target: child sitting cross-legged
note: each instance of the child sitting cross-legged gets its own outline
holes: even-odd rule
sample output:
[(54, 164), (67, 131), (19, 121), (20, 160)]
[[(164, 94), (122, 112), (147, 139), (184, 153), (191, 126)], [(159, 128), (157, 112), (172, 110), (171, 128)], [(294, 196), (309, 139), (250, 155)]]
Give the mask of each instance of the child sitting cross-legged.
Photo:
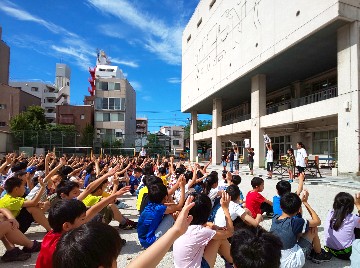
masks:
[(230, 255), (230, 245), (227, 239), (233, 235), (233, 226), (229, 210), (230, 197), (227, 193), (223, 193), (220, 203), (225, 215), (226, 221), (226, 228), (219, 228), (212, 224), (208, 225), (207, 220), (211, 212), (212, 206), (210, 198), (205, 194), (194, 194), (193, 202), (196, 204), (190, 209), (189, 214), (193, 219), (186, 232), (175, 241), (173, 247), (174, 262), (175, 266), (179, 268), (202, 267), (214, 267), (214, 266), (218, 252), (228, 263), (232, 263), (233, 261)]
[[(287, 193), (282, 196), (280, 200), (280, 204), (282, 211), (282, 215), (276, 215), (273, 219), (272, 225), (270, 231), (281, 239), (283, 245), (281, 261), (281, 267), (295, 268), (304, 266), (307, 257), (316, 263), (318, 263), (331, 260), (331, 254), (321, 249), (320, 241), (317, 227), (322, 223), (316, 213), (307, 202), (308, 198), (308, 192), (304, 191), (302, 198), (302, 201), (296, 193)], [(306, 220), (300, 217), (296, 216), (299, 212), (303, 202), (311, 217), (311, 220)]]
[(169, 204), (165, 205), (168, 201), (168, 191), (166, 187), (163, 183), (159, 183), (153, 184), (148, 186), (148, 197), (149, 201), (139, 217), (137, 228), (138, 233), (138, 237), (141, 245), (145, 248), (147, 248), (153, 244), (157, 240), (173, 225), (174, 221), (172, 214), (177, 211), (180, 211), (184, 203), (185, 197), (185, 186), (186, 182), (184, 176), (185, 175), (180, 175), (179, 180), (181, 191), (181, 196), (178, 204)]
[(87, 210), (85, 205), (81, 201), (74, 199), (66, 200), (60, 200), (54, 204), (54, 206), (50, 208), (48, 218), (52, 230), (47, 233), (44, 237), (39, 255), (36, 264), (36, 268), (52, 268), (52, 257), (61, 235), (91, 220), (99, 212), (110, 203), (113, 203), (115, 199), (119, 197), (129, 190), (130, 187), (125, 187), (114, 193), (108, 197), (103, 199), (99, 202)]
[(272, 202), (270, 201), (260, 194), (264, 189), (264, 181), (263, 179), (258, 177), (254, 177), (251, 181), (251, 185), (253, 189), (252, 191), (249, 191), (246, 197), (246, 208), (248, 208), (249, 209), (251, 213), (253, 218), (256, 218), (257, 214), (263, 214), (265, 211), (267, 216), (272, 217), (273, 213)]
[[(245, 222), (250, 225), (256, 227), (262, 220), (262, 216), (261, 214), (257, 214), (255, 219), (251, 217), (251, 215), (246, 212), (246, 210), (241, 207), (240, 202), (240, 191), (238, 187), (238, 186), (233, 184), (227, 187), (226, 192), (230, 197), (231, 199), (229, 206), (229, 210), (230, 216), (232, 221), (236, 220), (239, 217)], [(220, 207), (217, 211), (214, 222), (215, 225), (219, 227), (226, 227), (226, 219), (224, 210)]]

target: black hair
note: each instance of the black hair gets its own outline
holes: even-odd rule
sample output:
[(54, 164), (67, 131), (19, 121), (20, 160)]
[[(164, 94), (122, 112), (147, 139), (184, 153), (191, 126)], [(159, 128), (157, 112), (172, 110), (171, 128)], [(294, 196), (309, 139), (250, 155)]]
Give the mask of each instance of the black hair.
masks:
[(193, 220), (191, 221), (191, 225), (202, 225), (206, 223), (210, 215), (212, 208), (212, 203), (210, 199), (206, 194), (200, 193), (195, 193), (191, 194), (194, 196), (193, 202), (196, 204), (190, 209), (189, 214), (193, 216)]
[(159, 167), (159, 169), (158, 170), (161, 175), (166, 174), (166, 168), (164, 167)]
[(285, 193), (280, 199), (280, 206), (283, 211), (284, 212), (289, 215), (295, 214), (299, 212), (302, 203), (300, 198), (297, 194), (289, 192), (290, 193)]
[(303, 143), (301, 142), (297, 142), (297, 143), (300, 147), (305, 149), (305, 147)]
[(260, 186), (260, 185), (264, 183), (264, 180), (262, 178), (258, 177), (254, 177), (251, 181), (252, 188), (255, 189), (255, 188)]
[(211, 173), (210, 173), (206, 179), (203, 185), (203, 190), (204, 194), (208, 195), (209, 194), (212, 187), (215, 183), (218, 183), (218, 177)]
[(145, 186), (149, 187), (150, 185), (158, 183), (162, 184), (163, 183), (162, 179), (154, 175), (149, 175), (151, 176), (145, 176), (143, 180)]
[(280, 267), (281, 251), (282, 247), (282, 243), (280, 239), (276, 236), (268, 232), (259, 226), (259, 227), (246, 228), (238, 230), (233, 234), (230, 252), (235, 266), (243, 268), (276, 268)]
[(276, 185), (276, 188), (280, 197), (282, 196), (286, 193), (292, 192), (291, 191), (291, 186), (290, 182), (283, 180), (279, 181)]
[(186, 182), (187, 182), (192, 179), (193, 175), (193, 172), (191, 171), (186, 171), (184, 175), (186, 180)]
[(56, 268), (81, 267), (96, 268), (98, 267), (111, 268), (113, 263), (116, 259), (120, 252), (123, 244), (117, 230), (111, 226), (97, 222), (92, 222), (83, 225), (64, 234), (59, 241), (53, 256), (53, 267)]
[(71, 181), (62, 181), (57, 185), (56, 190), (57, 195), (60, 199), (62, 193), (68, 196), (71, 191), (75, 188), (80, 188), (80, 186), (77, 182)]
[(226, 192), (227, 193), (228, 193), (231, 198), (231, 201), (235, 201), (239, 198), (240, 194), (240, 190), (237, 185), (231, 185), (227, 187)]
[(333, 207), (334, 212), (332, 217), (330, 221), (330, 227), (336, 231), (338, 231), (340, 228), (345, 218), (353, 211), (354, 207), (354, 198), (349, 193), (343, 192), (341, 192), (336, 195), (334, 200)]
[(73, 170), (73, 169), (72, 167), (67, 165), (68, 166), (63, 166), (60, 170), (61, 175), (66, 178), (68, 174), (69, 175)]
[(93, 170), (93, 166), (94, 168), (93, 164), (91, 164), (87, 166), (85, 170), (87, 174), (90, 174)]
[(74, 223), (74, 221), (86, 212), (86, 206), (81, 201), (74, 199), (69, 200), (60, 200), (53, 205), (50, 209), (48, 219), (50, 225), (54, 232), (59, 233), (63, 231), (63, 225), (65, 222)]
[(288, 148), (288, 152), (289, 151), (292, 153), (290, 154), (294, 154), (294, 150), (292, 148)]
[(148, 186), (148, 193), (149, 201), (155, 203), (161, 203), (162, 201), (168, 194), (166, 186), (162, 183), (158, 183)]
[(143, 174), (146, 175), (153, 175), (154, 173), (152, 164), (148, 163), (146, 163), (144, 167), (144, 169)]
[[(92, 194), (99, 190), (100, 189), (102, 189), (103, 185), (109, 182), (107, 181), (109, 180), (105, 180), (101, 182), (100, 185), (91, 192)], [(92, 177), (91, 179), (90, 177), (89, 183), (93, 182), (94, 181), (98, 179), (96, 177)]]
[(232, 183), (236, 185), (239, 185), (241, 182), (241, 177), (238, 175), (232, 175)]
[(134, 170), (134, 173), (138, 173), (136, 172), (141, 173), (143, 172), (142, 169), (137, 167), (138, 168), (134, 168), (133, 172)]
[(11, 169), (12, 172), (15, 172), (20, 171), (27, 168), (27, 162), (19, 162), (15, 164)]
[(5, 181), (4, 188), (7, 192), (7, 193), (11, 193), (14, 189), (14, 188), (19, 187), (21, 186), (23, 182), (22, 179), (19, 178), (15, 176), (10, 178)]

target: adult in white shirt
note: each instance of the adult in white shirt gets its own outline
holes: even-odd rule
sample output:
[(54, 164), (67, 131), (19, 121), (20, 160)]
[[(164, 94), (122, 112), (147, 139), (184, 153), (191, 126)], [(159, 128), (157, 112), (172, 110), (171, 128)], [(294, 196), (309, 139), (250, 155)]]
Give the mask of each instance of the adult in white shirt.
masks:
[(308, 157), (307, 153), (305, 149), (305, 147), (302, 142), (298, 142), (297, 144), (296, 161), (296, 166), (298, 170), (299, 174), (302, 173), (305, 175), (305, 169), (307, 165), (308, 161)]
[(273, 151), (271, 141), (270, 143), (266, 143), (267, 152), (266, 157), (267, 165), (268, 179), (272, 179), (273, 167)]
[(142, 157), (146, 157), (146, 152), (144, 148), (143, 146), (140, 152), (140, 156)]

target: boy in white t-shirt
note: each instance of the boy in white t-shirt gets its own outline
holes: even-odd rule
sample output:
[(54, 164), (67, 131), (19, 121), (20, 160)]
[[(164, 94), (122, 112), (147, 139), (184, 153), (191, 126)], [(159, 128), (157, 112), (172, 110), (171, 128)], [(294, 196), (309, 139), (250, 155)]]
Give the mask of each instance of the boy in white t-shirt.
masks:
[[(229, 213), (232, 221), (233, 221), (237, 218), (240, 217), (243, 221), (252, 226), (257, 227), (262, 220), (262, 216), (261, 214), (257, 214), (255, 219), (251, 217), (252, 216), (248, 214), (245, 209), (243, 209), (239, 203), (240, 197), (240, 192), (239, 188), (235, 185), (229, 185), (231, 186), (227, 187), (226, 192), (230, 196), (231, 200), (229, 204)], [(215, 217), (214, 224), (218, 227), (226, 227), (226, 220), (224, 210), (220, 207), (217, 212)]]
[(296, 166), (300, 175), (301, 172), (305, 177), (305, 169), (307, 165), (308, 157), (307, 153), (304, 147), (305, 147), (302, 142), (298, 142), (297, 144), (296, 161)]
[(271, 141), (270, 143), (266, 143), (267, 152), (266, 156), (267, 168), (268, 175), (268, 179), (272, 179), (273, 167), (273, 151)]
[(226, 222), (226, 228), (219, 229), (212, 224), (208, 224), (207, 220), (211, 212), (212, 205), (209, 197), (204, 194), (194, 194), (193, 202), (196, 204), (190, 210), (189, 215), (192, 215), (193, 219), (186, 232), (174, 242), (173, 247), (174, 264), (176, 268), (184, 268), (203, 267), (209, 268), (214, 266), (216, 259), (218, 253), (225, 258), (227, 262), (231, 263), (233, 262), (230, 254), (230, 245), (227, 239), (233, 235), (233, 226), (229, 211), (230, 196), (223, 192), (221, 200), (221, 206), (224, 211)]

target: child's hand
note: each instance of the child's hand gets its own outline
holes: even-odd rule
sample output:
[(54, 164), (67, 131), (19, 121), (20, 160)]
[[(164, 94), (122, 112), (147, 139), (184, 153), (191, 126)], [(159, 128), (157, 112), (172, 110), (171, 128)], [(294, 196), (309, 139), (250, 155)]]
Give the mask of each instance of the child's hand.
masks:
[(193, 217), (191, 214), (189, 217), (189, 213), (190, 209), (196, 204), (193, 202), (192, 202), (194, 197), (193, 196), (189, 196), (186, 201), (184, 206), (177, 218), (172, 228), (176, 231), (177, 235), (180, 236), (186, 232), (193, 218)]
[(119, 185), (119, 179), (115, 174), (115, 177), (113, 179), (113, 184), (117, 186)]
[(119, 197), (126, 193), (130, 191), (131, 186), (126, 186), (122, 188), (116, 192), (115, 193), (114, 195), (117, 197)]
[(360, 206), (360, 193), (356, 193), (354, 197), (355, 201), (354, 202), (357, 207)]
[(223, 192), (222, 195), (220, 202), (222, 208), (224, 209), (224, 208), (228, 209), (230, 201), (231, 201), (229, 194), (225, 192)]
[(309, 193), (307, 190), (303, 190), (301, 194), (300, 195), (301, 201), (303, 202), (307, 202), (308, 201)]
[(17, 220), (15, 219), (8, 219), (8, 222), (10, 222), (12, 227), (12, 230), (18, 229), (19, 228), (19, 224)]
[(63, 166), (67, 164), (66, 158), (65, 157), (61, 157), (60, 159), (60, 163), (59, 164)]
[(185, 177), (182, 173), (179, 178), (180, 183), (180, 187), (185, 187), (186, 183)]

